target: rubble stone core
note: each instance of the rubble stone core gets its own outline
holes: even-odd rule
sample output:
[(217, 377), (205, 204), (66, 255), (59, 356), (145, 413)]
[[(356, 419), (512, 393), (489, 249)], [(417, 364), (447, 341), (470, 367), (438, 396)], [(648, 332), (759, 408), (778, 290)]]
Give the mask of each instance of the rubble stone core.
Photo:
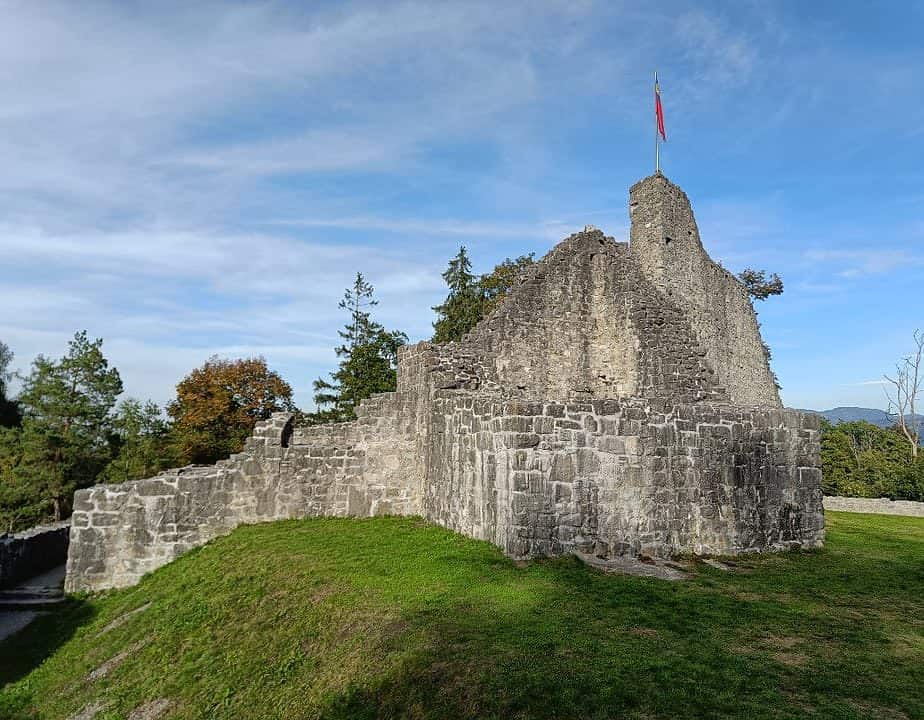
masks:
[(618, 243), (592, 227), (567, 238), (530, 269), (502, 303), (459, 342), (436, 345), (423, 342), (400, 349), (397, 392), (376, 395), (360, 404), (356, 421), (320, 426), (293, 426), (293, 416), (282, 412), (259, 424), (241, 452), (214, 465), (180, 468), (148, 479), (81, 490), (75, 494), (66, 585), (69, 592), (133, 585), (141, 576), (242, 523), (323, 516), (419, 515), (468, 536), (491, 541), (513, 558), (587, 552), (602, 558), (736, 553), (822, 546), (824, 537), (817, 416), (783, 409), (747, 291), (733, 276), (712, 261), (703, 249), (688, 198), (661, 174), (642, 180), (630, 189), (631, 244)]

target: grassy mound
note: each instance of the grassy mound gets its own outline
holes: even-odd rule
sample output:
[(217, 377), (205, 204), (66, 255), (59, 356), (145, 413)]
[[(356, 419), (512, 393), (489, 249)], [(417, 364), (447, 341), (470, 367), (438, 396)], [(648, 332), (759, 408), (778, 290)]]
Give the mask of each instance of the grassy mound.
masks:
[(72, 601), (63, 612), (42, 619), (0, 646), (0, 718), (68, 718), (95, 702), (104, 708), (96, 718), (123, 718), (145, 702), (171, 703), (163, 718), (715, 718), (924, 718), (924, 521), (912, 518), (828, 513), (828, 546), (824, 551), (747, 558), (730, 573), (698, 563), (690, 581), (677, 583), (597, 573), (568, 558), (517, 565), (491, 546), (413, 519), (309, 520), (243, 527), (146, 577), (137, 587)]

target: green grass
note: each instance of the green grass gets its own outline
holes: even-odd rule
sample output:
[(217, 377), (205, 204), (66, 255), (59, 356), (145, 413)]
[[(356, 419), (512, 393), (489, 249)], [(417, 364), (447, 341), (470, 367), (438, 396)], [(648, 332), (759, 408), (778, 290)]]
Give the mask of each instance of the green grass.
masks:
[[(0, 718), (67, 718), (95, 699), (109, 704), (97, 718), (123, 718), (143, 701), (166, 696), (174, 702), (168, 718), (749, 718), (924, 718), (924, 519), (828, 513), (828, 543), (825, 551), (748, 557), (731, 574), (698, 563), (691, 579), (682, 583), (600, 574), (569, 558), (516, 565), (495, 548), (414, 519), (308, 520), (243, 527), (146, 577), (137, 587), (73, 600), (61, 613), (42, 619), (0, 646)], [(89, 672), (134, 643), (143, 643), (106, 677), (90, 682)], [(99, 633), (109, 622), (148, 602), (150, 607), (109, 632)]]

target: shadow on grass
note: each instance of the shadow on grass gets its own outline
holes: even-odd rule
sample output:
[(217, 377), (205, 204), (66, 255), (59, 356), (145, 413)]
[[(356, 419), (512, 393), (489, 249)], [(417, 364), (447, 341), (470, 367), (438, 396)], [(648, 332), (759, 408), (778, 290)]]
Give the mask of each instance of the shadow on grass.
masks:
[(91, 621), (97, 612), (92, 605), (83, 599), (71, 597), (48, 614), (37, 618), (25, 628), (0, 643), (0, 688), (17, 681), (39, 666), (71, 638), (79, 627)]
[[(820, 617), (811, 610), (764, 598), (742, 600), (729, 591), (737, 585), (749, 585), (749, 577), (715, 575), (676, 585), (657, 580), (614, 578), (594, 574), (566, 559), (538, 566), (530, 595), (511, 604), (507, 595), (477, 597), (432, 611), (422, 608), (404, 614), (395, 635), (369, 639), (370, 651), (397, 660), (379, 677), (358, 679), (330, 696), (320, 714), (325, 720), (388, 718), (646, 718), (701, 717), (786, 719), (823, 717), (855, 720), (868, 716), (861, 707), (912, 718), (922, 705), (911, 660), (898, 661), (882, 644), (877, 624), (863, 628), (834, 608)], [(814, 557), (796, 555), (772, 559), (796, 572), (812, 568)], [(828, 653), (839, 653), (836, 664)]]
[[(389, 718), (609, 718), (694, 717), (754, 717), (769, 703), (779, 704), (778, 671), (758, 658), (744, 659), (728, 642), (733, 633), (725, 629), (757, 619), (746, 603), (690, 588), (678, 591), (662, 581), (626, 578), (615, 584), (610, 577), (589, 573), (575, 561), (563, 560), (544, 564), (538, 571), (544, 582), (535, 584), (528, 598), (519, 597), (512, 605), (506, 595), (478, 598), (431, 611), (423, 609), (404, 615), (394, 636), (368, 639), (378, 655), (400, 659), (373, 682), (361, 678), (329, 699), (320, 716), (326, 720)], [(678, 604), (685, 619), (678, 621)]]

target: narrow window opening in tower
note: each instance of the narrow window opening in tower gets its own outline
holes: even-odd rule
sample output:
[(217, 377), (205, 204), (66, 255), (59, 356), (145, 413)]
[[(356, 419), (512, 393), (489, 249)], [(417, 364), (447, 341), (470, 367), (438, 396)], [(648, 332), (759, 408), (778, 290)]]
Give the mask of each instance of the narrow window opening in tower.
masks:
[(672, 242), (672, 238), (669, 237), (665, 237), (665, 244), (668, 245)]

